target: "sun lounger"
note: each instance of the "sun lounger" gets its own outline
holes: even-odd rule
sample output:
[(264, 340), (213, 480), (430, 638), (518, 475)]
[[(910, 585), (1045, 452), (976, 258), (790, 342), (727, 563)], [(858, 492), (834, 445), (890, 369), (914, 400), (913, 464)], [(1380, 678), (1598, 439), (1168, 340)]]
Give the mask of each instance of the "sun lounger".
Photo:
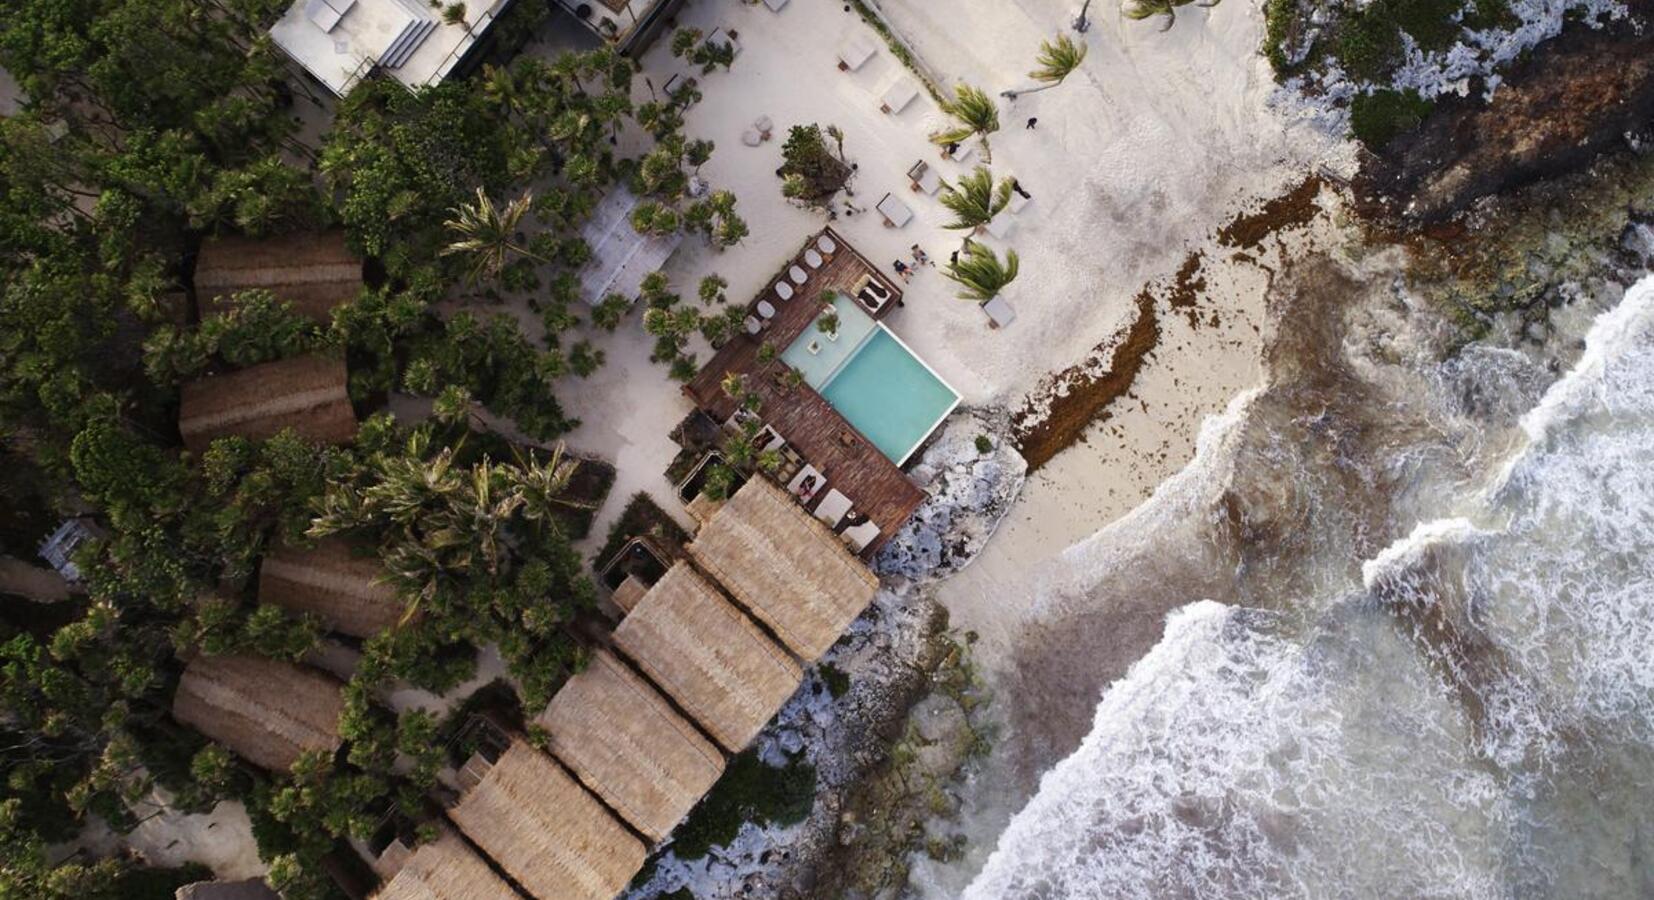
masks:
[(774, 290), (775, 295), (782, 301), (790, 300), (794, 295), (794, 291), (791, 285), (784, 281), (775, 283)]
[[(811, 465), (805, 464), (787, 485), (788, 491), (803, 503), (808, 506), (823, 485), (825, 480), (821, 473)], [(804, 484), (812, 479), (811, 487), (806, 488)]]
[(762, 330), (763, 324), (756, 317), (749, 315), (744, 320), (744, 327), (748, 334), (756, 335)]
[(981, 307), (990, 320), (990, 328), (997, 329), (1008, 325), (1014, 321), (1016, 317), (1015, 312), (1003, 298), (997, 295), (984, 302)]
[(1007, 213), (1002, 211), (984, 226), (984, 230), (989, 234), (998, 239), (1004, 239), (1014, 230), (1015, 220)]
[(717, 27), (704, 40), (704, 45), (710, 45), (723, 44), (729, 46), (734, 55), (738, 56), (742, 49), (740, 44), (721, 27)]
[(1020, 195), (1013, 193), (1013, 194), (1006, 208), (1011, 214), (1017, 214), (1031, 202), (1031, 198), (1025, 198)]
[(806, 248), (803, 255), (806, 265), (813, 269), (820, 268), (824, 261), (823, 257), (813, 248)]
[(821, 234), (816, 241), (816, 248), (826, 257), (830, 259), (837, 250), (837, 245), (827, 234)]
[(808, 273), (798, 265), (794, 264), (789, 267), (788, 276), (794, 284), (802, 286), (808, 280)]
[(847, 528), (839, 535), (853, 552), (859, 554), (873, 541), (881, 534), (879, 529), (872, 521), (865, 521), (860, 524)]
[(855, 71), (862, 67), (876, 52), (876, 46), (868, 39), (860, 34), (848, 39), (840, 48), (838, 52), (839, 66), (840, 71)]
[(761, 318), (768, 320), (774, 317), (776, 310), (767, 300), (759, 299), (755, 305), (755, 309)]
[(888, 193), (879, 201), (876, 208), (883, 218), (887, 227), (902, 228), (913, 218), (913, 212), (903, 201)]
[(773, 12), (780, 12), (787, 4), (788, 0), (764, 0), (765, 5)]
[(814, 511), (815, 517), (824, 523), (830, 528), (836, 527), (853, 505), (848, 498), (836, 489), (830, 489), (827, 494)]
[(959, 149), (951, 156), (943, 155), (943, 159), (950, 159), (955, 162), (964, 164), (970, 161), (974, 156), (975, 150), (975, 146), (974, 142), (967, 142), (959, 145)]
[(907, 173), (913, 190), (928, 195), (935, 195), (940, 188), (942, 183), (941, 177), (927, 162), (920, 160), (911, 167)]
[(919, 89), (917, 84), (910, 76), (902, 75), (886, 89), (881, 98), (881, 112), (893, 115), (898, 114), (910, 104), (917, 97)]

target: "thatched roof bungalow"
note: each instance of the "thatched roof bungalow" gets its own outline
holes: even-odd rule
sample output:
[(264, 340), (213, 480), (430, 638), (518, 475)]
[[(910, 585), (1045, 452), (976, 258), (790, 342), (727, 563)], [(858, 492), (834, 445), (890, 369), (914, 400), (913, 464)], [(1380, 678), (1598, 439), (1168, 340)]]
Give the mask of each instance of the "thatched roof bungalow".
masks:
[(317, 442), (342, 443), (354, 439), (357, 423), (347, 390), (348, 374), (344, 361), (321, 354), (287, 359), (200, 379), (183, 386), (178, 425), (186, 447), (199, 452), (220, 436), (236, 435), (263, 440), (291, 427), (301, 436)]
[(315, 321), (327, 323), (334, 307), (353, 300), (363, 287), (363, 262), (350, 252), (343, 230), (331, 230), (318, 233), (301, 233), (265, 238), (238, 236), (210, 237), (203, 243), (197, 259), (193, 283), (204, 314), (222, 309), (224, 299), (243, 291), (262, 289), (271, 291), (278, 299), (287, 301), (298, 314)]
[(797, 688), (803, 676), (797, 663), (687, 562), (679, 562), (649, 590), (614, 632), (615, 644), (725, 748), (735, 753), (743, 750)]
[(259, 600), (298, 613), (312, 613), (335, 632), (366, 639), (398, 624), (407, 608), (393, 588), (379, 581), (383, 571), (378, 559), (359, 555), (347, 539), (331, 536), (310, 549), (284, 548), (267, 554), (262, 561), (259, 576)]
[(646, 847), (549, 757), (519, 739), (504, 752), (481, 779), (448, 813), (460, 830), (527, 891), (540, 900), (610, 900), (625, 888), (647, 857)]
[(663, 840), (721, 776), (725, 761), (720, 751), (677, 713), (657, 691), (608, 652), (599, 650), (586, 669), (570, 679), (536, 720), (549, 734), (549, 750), (579, 777), (583, 783), (640, 832), (655, 841)]
[(688, 548), (689, 556), (799, 656), (812, 662), (824, 654), (872, 600), (878, 588), (878, 578), (829, 530), (768, 479), (751, 477), (702, 527)]
[(520, 900), (520, 895), (503, 879), (456, 834), (444, 828), (438, 839), (418, 847), (395, 875), (373, 896), (373, 900)]
[(337, 724), (344, 707), (341, 683), (329, 675), (307, 667), (259, 656), (198, 656), (186, 666), (173, 700), (172, 717), (268, 771), (286, 771), (305, 750), (335, 751), (342, 743)]

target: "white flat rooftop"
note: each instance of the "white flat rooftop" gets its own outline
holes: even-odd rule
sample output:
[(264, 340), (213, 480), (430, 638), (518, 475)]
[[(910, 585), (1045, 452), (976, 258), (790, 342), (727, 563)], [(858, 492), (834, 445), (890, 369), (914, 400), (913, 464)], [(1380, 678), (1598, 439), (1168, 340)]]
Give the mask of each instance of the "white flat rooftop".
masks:
[(284, 52), (337, 95), (344, 96), (363, 77), (377, 68), (411, 89), (439, 83), (493, 23), (495, 16), (510, 0), (467, 2), (462, 23), (450, 24), (443, 20), (443, 9), (430, 6), (426, 0), (297, 0), (271, 30), (272, 39)]
[(635, 301), (645, 277), (661, 268), (682, 241), (681, 232), (666, 236), (640, 235), (631, 225), (631, 214), (640, 201), (625, 185), (615, 185), (599, 204), (582, 229), (582, 237), (591, 249), (592, 255), (578, 273), (582, 295), (589, 304), (596, 305), (610, 294), (617, 293)]

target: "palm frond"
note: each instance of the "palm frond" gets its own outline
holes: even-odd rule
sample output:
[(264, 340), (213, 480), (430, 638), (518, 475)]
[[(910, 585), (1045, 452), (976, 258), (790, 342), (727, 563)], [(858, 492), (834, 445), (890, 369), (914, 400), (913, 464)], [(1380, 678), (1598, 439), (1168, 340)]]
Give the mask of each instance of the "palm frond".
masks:
[(949, 265), (944, 274), (961, 286), (960, 298), (986, 303), (1017, 278), (1020, 262), (1015, 250), (1007, 250), (1003, 262), (992, 249), (973, 241), (968, 241), (963, 256)]
[(957, 185), (946, 185), (940, 197), (941, 202), (954, 214), (954, 220), (944, 225), (945, 229), (972, 230), (986, 224), (1008, 205), (1012, 191), (1010, 179), (1002, 179), (996, 187), (990, 169), (979, 165), (970, 173), (959, 179)]
[(981, 90), (967, 83), (961, 83), (955, 87), (954, 98), (941, 104), (941, 109), (959, 123), (956, 127), (943, 129), (931, 135), (932, 142), (943, 145), (958, 142), (975, 135), (982, 141), (984, 158), (991, 161), (991, 151), (988, 144), (987, 136), (1000, 128), (996, 101)]
[(1052, 85), (1059, 84), (1077, 69), (1085, 59), (1088, 49), (1087, 45), (1075, 42), (1068, 34), (1060, 34), (1052, 41), (1047, 41), (1042, 43), (1040, 52), (1036, 59), (1039, 67), (1029, 73), (1029, 77), (1039, 82)]

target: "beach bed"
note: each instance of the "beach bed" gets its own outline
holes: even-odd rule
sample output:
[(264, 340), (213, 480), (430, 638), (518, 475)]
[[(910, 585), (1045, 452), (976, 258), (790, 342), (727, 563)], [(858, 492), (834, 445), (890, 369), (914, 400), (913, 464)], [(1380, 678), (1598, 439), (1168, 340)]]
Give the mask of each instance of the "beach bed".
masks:
[(936, 195), (942, 184), (942, 180), (938, 173), (925, 161), (920, 160), (911, 167), (907, 173), (912, 189), (927, 195)]
[(859, 554), (874, 540), (879, 536), (880, 532), (877, 526), (871, 521), (865, 521), (859, 524), (845, 529), (840, 536), (853, 552)]
[(868, 39), (860, 34), (848, 39), (840, 48), (838, 52), (839, 66), (840, 71), (857, 71), (876, 53), (876, 46)]
[(881, 214), (887, 227), (902, 228), (913, 218), (913, 212), (903, 201), (888, 192), (876, 206), (877, 211)]
[(1006, 208), (1012, 214), (1018, 214), (1031, 202), (1031, 198), (1025, 198), (1018, 194), (1013, 193), (1009, 202)]
[(788, 0), (764, 0), (764, 4), (773, 12), (780, 12), (787, 4)]
[(1015, 221), (1009, 213), (1003, 211), (998, 214), (984, 226), (984, 230), (989, 234), (998, 239), (1005, 239), (1014, 229)]
[(990, 321), (990, 328), (997, 329), (1008, 325), (1014, 321), (1016, 317), (1015, 312), (1003, 298), (996, 295), (980, 306)]
[(884, 92), (881, 98), (881, 112), (893, 115), (898, 114), (915, 100), (919, 91), (917, 83), (910, 76), (902, 75), (895, 80)]

